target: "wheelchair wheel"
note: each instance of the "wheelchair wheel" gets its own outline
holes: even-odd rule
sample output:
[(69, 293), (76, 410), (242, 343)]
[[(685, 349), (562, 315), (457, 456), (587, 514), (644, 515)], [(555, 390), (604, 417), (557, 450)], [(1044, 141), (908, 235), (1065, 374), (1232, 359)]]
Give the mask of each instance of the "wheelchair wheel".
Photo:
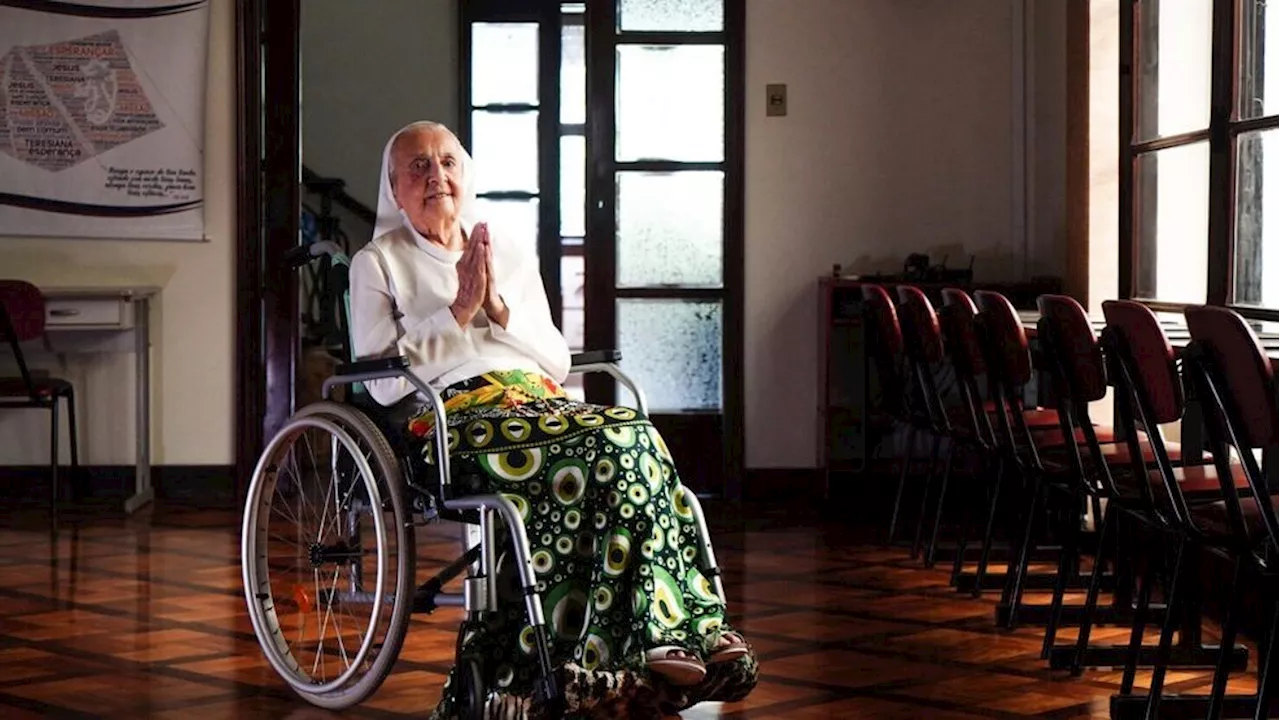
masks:
[(403, 644), (412, 610), (416, 545), (399, 462), (382, 435), (367, 417), (349, 407), (326, 401), (303, 407), (271, 440), (257, 466), (249, 488), (242, 530), (242, 572), (249, 613), (257, 637), (272, 668), (306, 701), (327, 709), (343, 709), (356, 705), (373, 693), (388, 675)]
[(474, 659), (464, 659), (457, 664), (456, 677), (459, 684), (455, 702), (458, 712), (459, 720), (483, 720), (488, 693), (484, 682), (482, 669), (478, 661)]

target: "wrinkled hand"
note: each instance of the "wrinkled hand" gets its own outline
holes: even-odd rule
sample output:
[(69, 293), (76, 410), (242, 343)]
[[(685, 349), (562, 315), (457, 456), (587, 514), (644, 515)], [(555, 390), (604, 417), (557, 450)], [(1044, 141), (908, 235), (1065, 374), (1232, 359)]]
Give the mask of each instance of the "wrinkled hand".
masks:
[(508, 315), (505, 303), (497, 287), (496, 276), (493, 267), (493, 259), (492, 248), (486, 224), (477, 224), (474, 237), (481, 242), (483, 248), (484, 264), (487, 281), (486, 291), (483, 308), (489, 319), (505, 327)]
[[(451, 309), (460, 326), (468, 325), (485, 304), (489, 285), (487, 266), (487, 232), (476, 232), (466, 246), (456, 268), (458, 276), (458, 289)], [(477, 231), (484, 227), (478, 224)]]

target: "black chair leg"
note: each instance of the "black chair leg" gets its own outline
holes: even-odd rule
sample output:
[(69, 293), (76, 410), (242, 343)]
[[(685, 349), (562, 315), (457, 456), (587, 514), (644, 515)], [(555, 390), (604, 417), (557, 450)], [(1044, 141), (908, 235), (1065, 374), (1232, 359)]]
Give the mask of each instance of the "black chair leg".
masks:
[(910, 556), (913, 560), (919, 558), (923, 540), (923, 533), (930, 492), (934, 483), (934, 478), (938, 459), (941, 451), (942, 435), (935, 435), (925, 481), (923, 486), (921, 502)]
[(1227, 608), (1222, 627), (1221, 649), (1215, 671), (1206, 717), (1211, 720), (1220, 716), (1225, 695), (1232, 653), (1235, 643), (1239, 609), (1239, 592), (1242, 567), (1241, 559), (1237, 556), (1233, 558), (1233, 575), (1231, 583), (1227, 589)]
[(906, 451), (900, 475), (889, 526), (886, 544), (892, 545), (896, 532), (902, 498), (912, 459), (917, 429), (913, 426), (909, 428), (907, 436)]
[[(952, 587), (956, 586), (963, 570), (965, 554), (967, 549), (968, 534), (972, 520), (972, 498), (966, 492), (962, 504), (962, 513), (958, 527), (956, 553), (954, 558), (949, 582)], [(981, 460), (976, 480), (986, 479), (989, 470), (990, 460), (989, 456), (984, 456)]]
[(1100, 516), (1096, 516), (1101, 518), (1097, 548), (1094, 557), (1094, 566), (1086, 598), (1085, 606), (1077, 638), (1075, 655), (1070, 670), (1071, 676), (1079, 676), (1082, 671), (1082, 661), (1087, 649), (1099, 595), (1102, 575), (1104, 570), (1108, 536), (1112, 527), (1117, 521), (1118, 510), (1109, 504)]
[(934, 568), (938, 535), (945, 504), (950, 477), (953, 469), (955, 453), (955, 439), (948, 439), (945, 464), (936, 505), (935, 514), (932, 530), (925, 553), (925, 567)]
[(993, 542), (993, 535), (999, 504), (1001, 487), (1005, 473), (1005, 463), (1003, 458), (997, 458), (997, 473), (990, 497), (989, 511), (979, 560), (975, 575), (972, 597), (979, 598), (983, 590), (983, 583), (988, 565)]
[(85, 494), (85, 483), (80, 471), (78, 452), (78, 434), (76, 420), (75, 396), (73, 391), (68, 391), (66, 396), (70, 451), (70, 483), (73, 501), (83, 498)]
[(1066, 518), (1063, 530), (1063, 541), (1050, 611), (1050, 615), (1043, 639), (1041, 655), (1041, 659), (1048, 659), (1055, 643), (1057, 630), (1060, 623), (1067, 585), (1070, 579), (1079, 573), (1079, 556), (1080, 518), (1077, 509), (1081, 506), (1083, 498), (1079, 492), (1072, 492), (1070, 504), (1064, 511)]
[(1035, 532), (1036, 520), (1040, 513), (1045, 490), (1038, 481), (1033, 479), (1029, 491), (1031, 496), (1022, 535), (1010, 563), (1001, 603), (1009, 608), (1005, 628), (1011, 630), (1017, 628), (1018, 608), (1023, 595), (1026, 574), (1035, 545)]
[[(1268, 717), (1272, 699), (1276, 693), (1276, 683), (1277, 637), (1280, 633), (1280, 614), (1272, 612), (1272, 622), (1266, 649), (1259, 648), (1261, 652), (1258, 673), (1257, 705), (1255, 711), (1255, 720), (1262, 720)], [(1276, 585), (1272, 585), (1273, 593)]]
[(1180, 536), (1176, 544), (1170, 581), (1167, 588), (1166, 615), (1156, 653), (1154, 668), (1145, 714), (1146, 720), (1154, 720), (1159, 717), (1159, 704), (1162, 696), (1164, 680), (1166, 675), (1173, 636), (1180, 618), (1178, 603), (1181, 595), (1180, 586), (1183, 582), (1183, 564), (1186, 540)]
[(58, 508), (60, 479), (59, 474), (59, 448), (58, 444), (59, 432), (59, 414), (58, 410), (59, 404), (56, 397), (50, 406), (51, 417), (50, 436), (50, 471), (51, 499), (50, 510), (56, 512)]
[(1119, 694), (1123, 696), (1127, 696), (1132, 694), (1146, 626), (1150, 603), (1151, 587), (1154, 581), (1154, 573), (1150, 565), (1151, 561), (1148, 555), (1147, 565), (1141, 573), (1139, 595), (1134, 614), (1128, 651)]

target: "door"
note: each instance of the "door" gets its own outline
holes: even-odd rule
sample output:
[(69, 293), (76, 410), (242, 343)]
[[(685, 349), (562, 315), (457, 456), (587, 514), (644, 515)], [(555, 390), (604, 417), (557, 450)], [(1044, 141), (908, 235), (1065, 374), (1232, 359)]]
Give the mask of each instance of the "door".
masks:
[[(738, 496), (742, 462), (742, 356), (741, 111), (735, 91), (742, 79), (741, 46), (742, 3), (731, 0), (617, 0), (587, 3), (588, 88), (589, 228), (586, 249), (586, 339), (589, 346), (618, 348), (623, 354), (622, 367), (646, 391), (652, 418), (674, 454), (684, 482), (702, 494)], [(587, 384), (588, 396), (607, 402), (628, 400), (609, 379), (593, 377)]]
[[(742, 176), (741, 151), (742, 4), (733, 0), (548, 2), (544, 0), (480, 0), (463, 4), (462, 28), (464, 116), (459, 133), (482, 174), (481, 202), (497, 227), (535, 244), (553, 313), (573, 350), (615, 348), (623, 352), (622, 368), (644, 388), (654, 420), (676, 458), (684, 482), (700, 494), (737, 496), (742, 465)], [(593, 402), (628, 404), (632, 399), (606, 375), (572, 379), (569, 392)]]

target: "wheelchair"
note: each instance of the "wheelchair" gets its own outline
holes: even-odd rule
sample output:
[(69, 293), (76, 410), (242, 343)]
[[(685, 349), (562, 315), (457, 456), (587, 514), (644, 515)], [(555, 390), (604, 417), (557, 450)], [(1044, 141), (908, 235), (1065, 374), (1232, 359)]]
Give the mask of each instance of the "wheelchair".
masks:
[[(451, 475), (444, 405), (440, 394), (410, 371), (407, 357), (348, 362), (323, 382), (322, 400), (300, 408), (268, 442), (249, 482), (241, 529), (242, 583), (253, 630), (271, 667), (297, 695), (316, 707), (337, 711), (359, 705), (376, 691), (395, 666), (413, 615), (431, 613), (440, 606), (463, 608), (466, 617), (458, 631), (452, 692), (459, 718), (482, 718), (494, 679), (480, 661), (463, 657), (462, 648), (468, 633), (489, 614), (522, 597), (541, 672), (533, 696), (553, 717), (563, 711), (562, 689), (557, 687), (549, 634), (525, 528), (515, 503), (501, 495), (476, 493), (476, 479)], [(437, 419), (432, 462), (427, 464), (399, 421), (363, 391), (362, 382), (391, 377), (404, 377), (430, 406)], [(457, 523), (461, 555), (418, 585), (416, 529), (444, 522)], [(633, 394), (636, 410), (648, 415), (644, 394), (618, 366), (622, 356), (616, 350), (574, 354), (571, 373), (608, 373)], [(723, 602), (725, 595), (700, 504), (694, 493), (686, 493), (699, 532), (700, 566)], [(339, 279), (342, 315), (348, 314), (349, 302), (344, 273)], [(331, 255), (330, 267), (347, 268), (346, 258), (332, 249), (320, 249)], [(305, 250), (289, 259), (296, 265), (311, 260)], [(445, 587), (461, 576), (460, 592)], [(305, 458), (294, 458), (296, 450), (306, 450)], [(333, 398), (340, 387), (345, 398)]]

